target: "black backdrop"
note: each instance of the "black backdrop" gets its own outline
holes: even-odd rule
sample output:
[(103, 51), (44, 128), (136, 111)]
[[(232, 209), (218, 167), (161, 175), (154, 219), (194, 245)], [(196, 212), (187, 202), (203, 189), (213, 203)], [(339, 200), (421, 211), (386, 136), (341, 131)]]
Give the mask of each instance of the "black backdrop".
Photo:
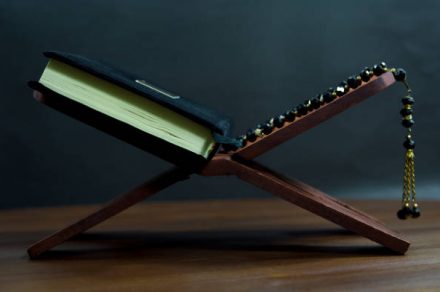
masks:
[[(0, 1), (1, 100), (0, 113), (0, 172), (1, 193), (0, 208), (100, 202), (172, 166), (167, 163), (39, 104), (31, 98), (31, 91), (26, 85), (27, 80), (38, 79), (46, 63), (40, 52), (54, 49), (82, 54), (105, 60), (126, 70), (134, 72), (161, 86), (228, 114), (235, 122), (234, 132), (239, 133), (329, 87), (364, 67), (385, 60), (389, 65), (405, 67), (417, 100), (416, 113), (417, 169), (419, 196), (423, 198), (438, 198), (439, 158), (439, 65), (440, 1), (249, 1), (30, 1)], [(400, 98), (404, 92), (403, 87), (397, 85), (257, 159), (272, 168), (315, 185), (336, 196), (370, 197), (400, 200), (404, 130), (400, 125)], [(262, 196), (266, 194), (233, 178), (195, 178), (174, 186), (160, 194), (156, 199), (189, 199)]]

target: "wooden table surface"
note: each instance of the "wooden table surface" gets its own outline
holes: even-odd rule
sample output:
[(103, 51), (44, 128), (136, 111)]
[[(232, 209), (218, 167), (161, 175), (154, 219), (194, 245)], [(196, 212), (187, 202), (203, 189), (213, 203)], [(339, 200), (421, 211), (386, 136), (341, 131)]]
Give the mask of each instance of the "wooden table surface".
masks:
[(337, 226), (281, 200), (268, 199), (264, 200), (238, 200), (163, 202), (149, 202), (133, 207), (74, 240), (61, 245), (40, 259), (32, 261), (26, 255), (27, 246), (44, 236), (92, 211), (97, 206), (85, 206), (11, 210), (0, 211), (0, 291), (130, 291), (134, 290), (161, 291), (232, 291), (313, 290), (333, 291), (392, 290), (402, 291), (406, 289), (440, 291), (440, 202), (422, 202), (423, 213), (421, 218), (402, 222), (395, 218), (395, 212), (400, 202), (374, 201), (350, 201), (354, 206), (375, 216), (396, 231), (404, 234), (413, 243), (406, 255), (397, 255), (366, 239), (345, 231)]

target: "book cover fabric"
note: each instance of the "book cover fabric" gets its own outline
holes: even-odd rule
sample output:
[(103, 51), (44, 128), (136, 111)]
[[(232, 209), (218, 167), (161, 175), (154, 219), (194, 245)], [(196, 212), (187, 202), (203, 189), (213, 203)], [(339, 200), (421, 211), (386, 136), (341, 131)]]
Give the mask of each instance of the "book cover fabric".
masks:
[[(123, 71), (106, 63), (75, 54), (53, 51), (43, 53), (46, 57), (57, 60), (77, 68), (108, 81), (128, 90), (145, 97), (177, 112), (208, 127), (217, 132), (226, 136), (230, 128), (230, 119), (215, 111), (199, 104), (187, 98), (175, 94), (169, 93), (165, 90), (151, 84), (143, 78)], [(173, 98), (169, 96), (179, 97)]]
[[(230, 128), (230, 120), (226, 117), (189, 99), (176, 95), (147, 82), (142, 78), (123, 71), (105, 63), (74, 54), (57, 52), (47, 52), (43, 54), (49, 58), (54, 59), (84, 71), (155, 102), (197, 122), (211, 130), (215, 139), (223, 142), (234, 141), (228, 135)], [(61, 95), (38, 82), (30, 81), (29, 86), (44, 95), (43, 103), (55, 109), (137, 147), (138, 147), (176, 165), (192, 170), (200, 168), (216, 153), (220, 144), (212, 151), (208, 159), (179, 147), (159, 138), (142, 131)]]

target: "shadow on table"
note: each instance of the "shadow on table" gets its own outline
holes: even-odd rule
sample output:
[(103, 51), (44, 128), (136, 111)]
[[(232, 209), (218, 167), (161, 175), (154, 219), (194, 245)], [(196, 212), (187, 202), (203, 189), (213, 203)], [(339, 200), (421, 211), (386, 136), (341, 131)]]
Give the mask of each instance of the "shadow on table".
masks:
[(241, 259), (250, 260), (263, 260), (280, 258), (284, 259), (293, 258), (310, 258), (388, 255), (395, 255), (397, 254), (377, 244), (348, 231), (339, 229), (297, 230), (296, 231), (276, 230), (229, 230), (187, 231), (147, 232), (143, 231), (135, 232), (101, 232), (85, 233), (42, 255), (38, 259), (53, 259), (142, 258), (154, 260), (173, 260), (182, 261), (213, 260)]

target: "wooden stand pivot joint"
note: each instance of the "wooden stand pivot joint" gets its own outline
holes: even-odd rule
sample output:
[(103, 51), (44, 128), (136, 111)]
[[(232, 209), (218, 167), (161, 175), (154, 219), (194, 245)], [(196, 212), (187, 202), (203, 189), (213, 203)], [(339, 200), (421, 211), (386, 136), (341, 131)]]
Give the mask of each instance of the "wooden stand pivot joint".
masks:
[[(198, 174), (206, 176), (234, 175), (241, 179), (328, 220), (364, 237), (368, 238), (398, 253), (404, 254), (409, 247), (410, 243), (399, 235), (387, 228), (381, 223), (367, 214), (360, 211), (300, 181), (287, 178), (257, 163), (252, 159), (303, 132), (315, 126), (350, 107), (392, 85), (395, 81), (392, 73), (388, 72), (376, 77), (356, 88), (351, 90), (343, 96), (274, 131), (269, 135), (257, 138), (257, 140), (230, 154), (216, 154)], [(141, 185), (111, 201), (101, 208), (86, 217), (35, 243), (28, 249), (28, 253), (31, 258), (37, 257), (46, 251), (87, 230), (161, 190), (181, 180), (188, 179), (191, 174), (180, 168), (174, 168)], [(44, 96), (36, 90), (33, 96), (38, 100), (44, 100)]]

